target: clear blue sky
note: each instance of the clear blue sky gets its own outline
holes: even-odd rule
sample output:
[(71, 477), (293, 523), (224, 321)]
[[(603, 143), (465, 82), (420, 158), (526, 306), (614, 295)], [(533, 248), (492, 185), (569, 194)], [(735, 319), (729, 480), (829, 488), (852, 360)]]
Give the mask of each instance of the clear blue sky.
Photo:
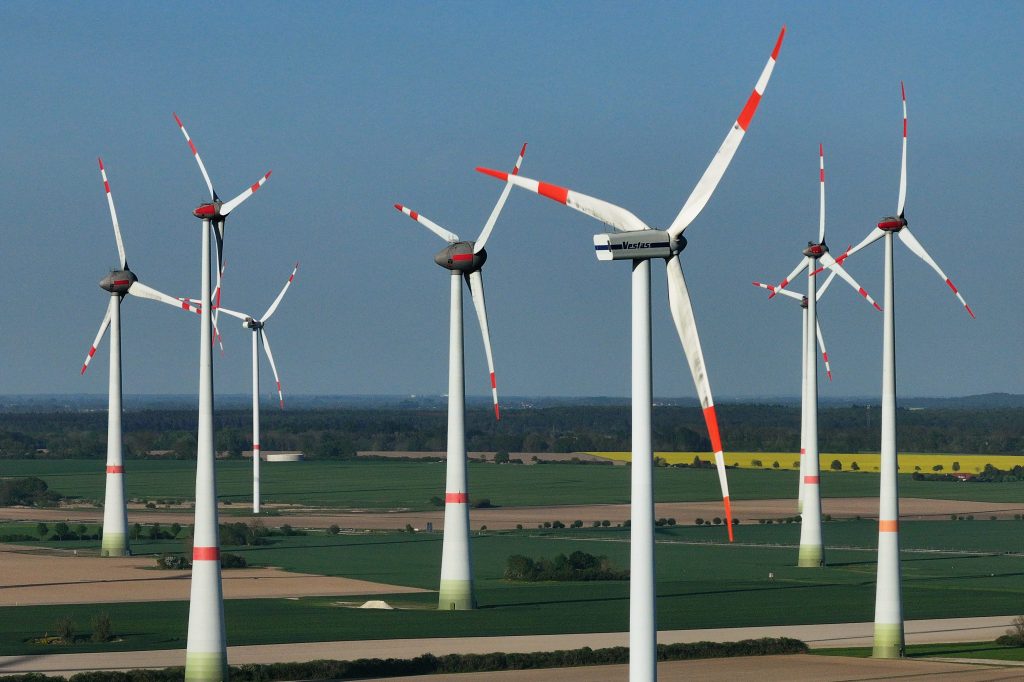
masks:
[[(784, 22), (789, 28), (774, 77), (746, 139), (712, 201), (690, 229), (683, 260), (717, 397), (792, 395), (798, 392), (799, 312), (784, 299), (768, 301), (749, 282), (779, 279), (792, 268), (817, 225), (817, 145), (827, 150), (829, 242), (836, 251), (857, 240), (896, 206), (900, 139), (899, 80), (906, 80), (910, 119), (908, 217), (916, 233), (978, 313), (972, 322), (939, 279), (904, 248), (896, 251), (899, 394), (948, 395), (1023, 390), (1024, 308), (1021, 304), (1022, 89), (1024, 5), (1017, 3), (97, 3), (5, 3), (0, 6), (4, 297), (0, 393), (106, 392), (106, 342), (85, 379), (77, 373), (108, 299), (96, 284), (117, 257), (95, 158), (105, 157), (132, 265), (142, 281), (174, 295), (198, 295), (199, 222), (189, 214), (206, 190), (170, 113), (182, 115), (223, 195), (231, 196), (272, 167), (270, 183), (228, 220), (226, 306), (262, 313), (299, 259), (297, 281), (268, 329), (287, 393), (437, 394), (446, 391), (448, 276), (431, 259), (443, 242), (392, 209), (396, 201), (410, 206), (466, 238), (475, 238), (502, 187), (472, 170), (476, 165), (509, 168), (522, 141), (531, 143), (522, 172), (621, 204), (656, 227), (669, 224), (734, 121)], [(590, 239), (602, 224), (530, 193), (514, 190), (490, 243), (485, 275), (499, 386), (506, 395), (627, 395), (629, 390), (629, 266), (595, 260)], [(153, 303), (129, 298), (123, 306), (126, 393), (194, 393), (197, 385), (197, 319)], [(822, 396), (876, 395), (880, 388), (881, 315), (839, 286), (819, 307), (836, 378)], [(667, 312), (663, 265), (653, 265), (655, 394), (690, 397), (695, 393)], [(226, 357), (217, 357), (217, 391), (249, 391), (249, 333), (225, 321)], [(466, 304), (467, 392), (486, 394), (486, 368), (472, 307)], [(880, 300), (882, 248), (879, 243), (849, 263), (849, 270)]]

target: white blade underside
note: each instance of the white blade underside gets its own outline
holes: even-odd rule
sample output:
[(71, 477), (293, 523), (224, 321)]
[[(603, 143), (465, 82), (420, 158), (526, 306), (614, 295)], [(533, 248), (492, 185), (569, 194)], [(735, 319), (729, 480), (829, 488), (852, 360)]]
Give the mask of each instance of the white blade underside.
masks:
[(819, 321), (816, 320), (816, 332), (818, 344), (820, 349), (828, 378), (831, 382), (832, 377), (828, 355)]
[(435, 234), (449, 243), (454, 243), (459, 241), (459, 237), (454, 233), (444, 228), (418, 213), (400, 204), (395, 204), (394, 207), (415, 221), (423, 225)]
[(104, 186), (106, 197), (114, 231), (116, 244), (120, 260), (120, 267), (122, 270), (127, 268), (127, 264), (126, 253), (111, 191), (109, 183), (102, 158), (98, 158), (99, 167)]
[(135, 281), (131, 286), (128, 291), (130, 295), (160, 302), (179, 308), (185, 307), (182, 301), (176, 298), (166, 295), (139, 281)]
[(262, 341), (262, 344), (268, 359), (270, 363), (276, 384), (277, 391), (279, 396), (279, 400), (280, 408), (283, 409), (283, 394), (281, 388), (281, 384), (276, 366), (265, 330), (259, 330), (259, 334)]
[(903, 217), (904, 213), (907, 187), (907, 110), (904, 83), (901, 80), (901, 92), (903, 112), (903, 130), (902, 145), (901, 172), (897, 216)]
[(212, 182), (209, 175), (193, 141), (191, 139), (179, 117), (174, 112), (174, 118), (178, 125), (184, 137), (192, 152), (201, 172), (209, 190), (211, 199), (216, 200), (217, 196), (214, 190)]
[(909, 228), (904, 226), (897, 234), (903, 243), (916, 255), (933, 269), (945, 282), (950, 288), (972, 318), (975, 316), (965, 300), (951, 281), (912, 233)]
[(733, 538), (731, 508), (723, 451), (714, 404), (688, 290), (678, 256), (667, 260), (666, 264), (670, 309), (695, 385), (702, 409), (715, 457), (728, 526), (730, 542)]
[(478, 167), (478, 171), (536, 193), (572, 208), (609, 225), (619, 231), (638, 231), (650, 229), (644, 222), (628, 210), (600, 199), (548, 183), (499, 171)]
[(758, 80), (744, 107), (712, 160), (668, 230), (674, 238), (679, 236), (705, 207), (724, 174), (735, 154), (756, 111), (773, 71), (786, 30), (784, 26), (781, 30), (774, 48)]
[[(507, 182), (500, 196), (474, 246), (474, 253), (479, 253), (484, 247), (492, 231), (498, 217), (501, 212), (511, 190), (512, 185)], [(511, 175), (518, 175), (525, 154), (526, 146), (525, 142), (522, 147)]]
[[(110, 323), (110, 309), (109, 303), (98, 331), (84, 361), (80, 374), (85, 373), (98, 347), (100, 342)], [(120, 303), (114, 303), (116, 306)]]
[(469, 274), (466, 279), (470, 289), (479, 324), (481, 330), (489, 374), (495, 418), (500, 420), (500, 413), (493, 359), (486, 309), (483, 283), (481, 270), (477, 270)]
[(220, 215), (226, 216), (257, 191), (264, 185), (271, 175), (272, 171), (268, 171), (258, 180), (234, 198), (222, 205), (220, 209)]
[(278, 295), (262, 317), (260, 321), (265, 322), (273, 315), (288, 289), (293, 281), (300, 264), (296, 263), (287, 281)]
[(825, 242), (825, 175), (824, 168), (823, 145), (819, 144), (819, 162), (820, 160), (819, 170), (820, 200), (819, 205), (819, 233), (818, 244)]
[(845, 269), (842, 264), (839, 263), (827, 252), (820, 257), (821, 264), (843, 279), (847, 283), (875, 308), (881, 312), (881, 308), (868, 293)]

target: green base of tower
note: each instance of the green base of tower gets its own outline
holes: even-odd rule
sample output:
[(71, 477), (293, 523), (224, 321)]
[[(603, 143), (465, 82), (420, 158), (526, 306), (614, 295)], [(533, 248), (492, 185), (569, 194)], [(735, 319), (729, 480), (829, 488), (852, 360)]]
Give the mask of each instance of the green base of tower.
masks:
[(438, 610), (470, 610), (476, 608), (476, 604), (472, 588), (472, 582), (464, 580), (442, 580), (440, 585), (438, 603)]
[(903, 628), (902, 624), (890, 624), (874, 623), (874, 641), (872, 654), (873, 658), (895, 659), (905, 657), (905, 645)]
[(126, 533), (104, 533), (102, 537), (100, 555), (102, 557), (117, 557), (130, 556), (131, 553), (128, 545)]
[(823, 546), (806, 546), (802, 545), (799, 547), (798, 562), (798, 567), (813, 567), (815, 568), (824, 566)]
[(186, 682), (221, 682), (228, 679), (228, 666), (225, 652), (219, 652), (215, 653), (195, 652), (186, 653), (185, 678)]

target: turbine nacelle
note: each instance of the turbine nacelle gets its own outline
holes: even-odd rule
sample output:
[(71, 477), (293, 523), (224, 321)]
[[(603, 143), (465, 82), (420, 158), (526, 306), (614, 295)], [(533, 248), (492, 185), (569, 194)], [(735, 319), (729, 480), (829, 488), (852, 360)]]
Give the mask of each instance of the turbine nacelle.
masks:
[(251, 317), (246, 317), (243, 323), (243, 328), (247, 328), (254, 331), (260, 329), (264, 328), (264, 323), (260, 320), (256, 320)]
[(461, 272), (468, 274), (480, 270), (487, 258), (486, 250), (482, 249), (474, 254), (475, 241), (459, 241), (450, 244), (435, 255), (434, 260), (440, 266), (449, 270)]
[(827, 244), (824, 241), (820, 243), (808, 242), (808, 247), (802, 252), (805, 256), (816, 260), (820, 258), (829, 251)]
[(99, 287), (113, 294), (124, 296), (135, 282), (138, 281), (137, 276), (131, 271), (126, 268), (122, 270), (113, 270), (99, 282)]
[(890, 216), (884, 218), (877, 224), (877, 228), (883, 231), (896, 233), (908, 224), (905, 218), (902, 216), (894, 217)]
[(657, 258), (669, 259), (683, 250), (687, 243), (682, 235), (674, 239), (666, 230), (642, 230), (633, 232), (619, 232), (596, 234), (593, 239), (597, 259), (602, 261), (619, 260), (641, 260)]
[(219, 200), (215, 200), (215, 201), (202, 204), (193, 211), (194, 216), (201, 219), (212, 220), (224, 217), (221, 213), (221, 209), (223, 202)]

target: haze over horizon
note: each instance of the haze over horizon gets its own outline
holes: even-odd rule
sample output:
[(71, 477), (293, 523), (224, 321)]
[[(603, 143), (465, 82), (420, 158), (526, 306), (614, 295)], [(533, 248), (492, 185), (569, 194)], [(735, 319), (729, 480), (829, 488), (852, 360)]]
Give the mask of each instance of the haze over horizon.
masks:
[[(2, 186), (6, 243), (2, 394), (105, 394), (108, 344), (105, 339), (84, 379), (78, 373), (108, 300), (96, 284), (117, 258), (96, 157), (106, 164), (131, 266), (143, 282), (172, 295), (198, 295), (199, 222), (189, 214), (206, 197), (204, 183), (170, 114), (182, 116), (220, 192), (231, 197), (271, 168), (270, 182), (228, 220), (224, 306), (262, 313), (300, 260), (296, 280), (267, 329), (286, 395), (442, 395), (447, 386), (448, 276), (431, 259), (444, 243), (391, 208), (400, 201), (467, 239), (475, 239), (502, 187), (473, 167), (510, 168), (522, 142), (530, 143), (521, 172), (625, 206), (657, 228), (672, 220), (741, 109), (783, 23), (788, 31), (774, 75), (746, 138), (713, 198), (688, 231), (683, 260), (714, 393), (718, 401), (798, 394), (800, 317), (797, 306), (751, 287), (751, 280), (776, 282), (792, 269), (818, 225), (817, 147), (825, 147), (828, 243), (838, 253), (895, 210), (899, 176), (900, 80), (906, 81), (909, 119), (907, 220), (978, 316), (972, 321), (933, 271), (896, 243), (897, 388), (899, 396), (966, 396), (996, 392), (1024, 394), (1024, 308), (1019, 303), (1024, 136), (1017, 122), (1024, 100), (1016, 83), (1024, 61), (1024, 5), (937, 3), (821, 5), (778, 3), (525, 5), (455, 4), (249, 6), (16, 4), (0, 6), (0, 50), (5, 64), (2, 138), (7, 159)], [(629, 391), (629, 266), (595, 260), (591, 240), (603, 224), (515, 188), (489, 242), (485, 276), (499, 390), (502, 396), (627, 396)], [(191, 395), (197, 388), (197, 317), (130, 297), (122, 308), (125, 395)], [(838, 282), (818, 306), (835, 380), (820, 379), (821, 399), (879, 394), (882, 316)], [(695, 393), (666, 305), (664, 265), (652, 266), (654, 395), (689, 399)], [(249, 393), (250, 338), (235, 320), (221, 319), (227, 354), (214, 354), (217, 395)], [(483, 395), (488, 387), (479, 329), (466, 301), (466, 394)], [(882, 301), (882, 245), (877, 243), (848, 261), (849, 272)], [(264, 364), (262, 394), (274, 387)]]

